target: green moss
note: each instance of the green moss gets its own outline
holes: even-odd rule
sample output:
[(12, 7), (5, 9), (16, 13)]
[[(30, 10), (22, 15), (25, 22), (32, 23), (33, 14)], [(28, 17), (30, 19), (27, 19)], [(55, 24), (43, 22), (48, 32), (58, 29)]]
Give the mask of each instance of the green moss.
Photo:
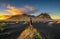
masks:
[(0, 32), (1, 32), (5, 29), (3, 28), (9, 25), (6, 23), (1, 23), (0, 26)]
[(34, 34), (35, 35), (34, 38), (37, 39), (43, 39), (40, 33), (35, 29), (33, 30), (35, 31)]
[(4, 31), (3, 30), (2, 26), (1, 28), (0, 26), (0, 32)]

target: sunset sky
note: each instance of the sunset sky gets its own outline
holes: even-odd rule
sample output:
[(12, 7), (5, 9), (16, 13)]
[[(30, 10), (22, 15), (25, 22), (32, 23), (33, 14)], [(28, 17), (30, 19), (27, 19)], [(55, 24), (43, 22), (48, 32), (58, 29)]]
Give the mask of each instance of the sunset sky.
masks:
[[(35, 15), (38, 15), (43, 12), (44, 14), (45, 12), (51, 15), (53, 19), (54, 18), (60, 18), (59, 14), (60, 16), (60, 0), (0, 0), (0, 15), (5, 14), (10, 14), (19, 13), (23, 13)], [(10, 8), (13, 7), (13, 10)], [(12, 12), (15, 11), (17, 12)], [(12, 10), (12, 11), (11, 11), (11, 10)]]

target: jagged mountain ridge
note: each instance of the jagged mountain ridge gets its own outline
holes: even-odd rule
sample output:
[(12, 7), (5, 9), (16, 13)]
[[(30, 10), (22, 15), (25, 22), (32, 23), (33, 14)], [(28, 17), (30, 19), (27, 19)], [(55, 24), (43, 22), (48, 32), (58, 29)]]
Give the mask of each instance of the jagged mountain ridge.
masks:
[(46, 20), (52, 20), (52, 18), (50, 17), (51, 16), (45, 13), (41, 13), (41, 14), (37, 16), (24, 14), (20, 15), (14, 15), (7, 19), (7, 21), (29, 21), (30, 20), (30, 16), (31, 17), (33, 21), (44, 21), (42, 20), (46, 21), (44, 20), (48, 21)]

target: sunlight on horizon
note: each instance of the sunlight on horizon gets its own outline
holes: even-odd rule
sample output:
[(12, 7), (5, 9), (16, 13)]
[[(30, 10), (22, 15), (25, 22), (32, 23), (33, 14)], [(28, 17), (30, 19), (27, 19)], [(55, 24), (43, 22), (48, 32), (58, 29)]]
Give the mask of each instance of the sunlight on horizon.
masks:
[(60, 16), (51, 16), (52, 19), (60, 19)]
[[(12, 16), (12, 14), (0, 14), (0, 20), (3, 20), (8, 18), (8, 16)], [(60, 19), (60, 18), (59, 14), (58, 16), (52, 15), (54, 16), (50, 15), (52, 19)]]

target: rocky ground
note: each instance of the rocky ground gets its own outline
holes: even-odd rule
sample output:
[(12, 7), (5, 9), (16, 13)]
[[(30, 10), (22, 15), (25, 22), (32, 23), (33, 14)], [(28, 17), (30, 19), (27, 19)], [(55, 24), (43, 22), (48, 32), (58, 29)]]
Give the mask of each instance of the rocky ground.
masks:
[[(60, 39), (60, 24), (56, 24), (54, 23), (49, 25), (49, 23), (47, 23), (35, 22), (34, 24), (33, 22), (33, 27), (37, 29), (38, 32), (41, 33), (42, 37), (45, 39)], [(4, 30), (1, 32), (0, 33), (0, 39), (17, 39), (20, 35), (29, 25), (29, 23), (25, 24), (23, 24), (19, 22), (19, 23), (12, 24), (8, 24), (5, 28), (4, 26)]]

